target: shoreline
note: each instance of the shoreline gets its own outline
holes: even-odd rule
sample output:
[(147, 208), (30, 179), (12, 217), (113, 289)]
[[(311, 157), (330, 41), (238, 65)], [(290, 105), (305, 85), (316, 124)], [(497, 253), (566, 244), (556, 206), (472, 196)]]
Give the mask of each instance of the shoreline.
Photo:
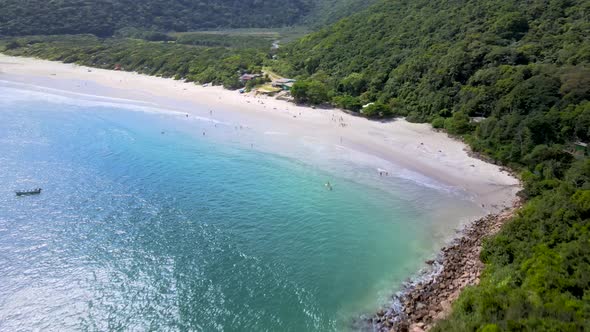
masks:
[[(519, 181), (500, 167), (470, 156), (468, 146), (444, 133), (435, 131), (430, 125), (410, 123), (402, 119), (386, 122), (373, 121), (333, 109), (316, 109), (265, 96), (242, 94), (219, 87), (203, 87), (194, 84), (129, 72), (107, 70), (30, 58), (14, 57), (0, 54), (0, 80), (39, 86), (54, 90), (61, 90), (71, 94), (102, 96), (118, 99), (131, 100), (166, 109), (177, 109), (179, 104), (183, 104), (183, 111), (199, 118), (207, 118), (211, 115), (212, 120), (229, 122), (266, 134), (267, 140), (275, 140), (286, 146), (296, 142), (302, 145), (312, 145), (318, 142), (336, 156), (357, 154), (367, 166), (373, 168), (378, 178), (380, 169), (389, 169), (391, 174), (402, 175), (409, 172), (434, 181), (443, 187), (454, 188), (470, 194), (475, 204), (482, 208), (482, 214), (495, 213), (508, 206), (520, 187)], [(281, 147), (276, 147), (277, 152), (281, 152)]]
[(434, 259), (425, 261), (426, 266), (401, 286), (401, 290), (394, 294), (388, 306), (379, 310), (369, 318), (365, 317), (365, 321), (373, 331), (403, 331), (418, 332), (429, 331), (437, 322), (446, 318), (451, 313), (453, 304), (458, 298), (465, 287), (477, 285), (485, 265), (479, 258), (483, 239), (487, 238), (496, 234), (507, 220), (513, 217), (520, 208), (523, 202), (517, 197), (511, 207), (505, 208), (497, 214), (490, 214), (475, 220), (464, 227), (445, 247), (441, 248)]

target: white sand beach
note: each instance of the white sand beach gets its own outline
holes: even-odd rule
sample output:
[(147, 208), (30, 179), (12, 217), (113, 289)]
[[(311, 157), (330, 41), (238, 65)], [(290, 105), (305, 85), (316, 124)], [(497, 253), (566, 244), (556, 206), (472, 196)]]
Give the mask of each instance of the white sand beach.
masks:
[(364, 163), (375, 169), (375, 176), (386, 175), (393, 176), (394, 169), (389, 169), (387, 165), (397, 165), (396, 170), (404, 169), (423, 175), (447, 186), (459, 188), (472, 194), (476, 203), (484, 206), (487, 212), (496, 212), (503, 207), (512, 205), (516, 192), (520, 189), (518, 180), (496, 166), (469, 156), (465, 144), (449, 137), (444, 133), (434, 131), (430, 125), (410, 123), (404, 120), (385, 122), (372, 121), (349, 115), (336, 109), (326, 110), (300, 106), (270, 97), (242, 94), (215, 86), (204, 87), (199, 85), (129, 72), (105, 70), (28, 58), (12, 57), (0, 54), (0, 80), (25, 84), (72, 93), (120, 98), (158, 105), (169, 109), (174, 107), (164, 101), (171, 100), (195, 106), (182, 109), (193, 116), (209, 117), (215, 120), (226, 121), (236, 118), (250, 129), (263, 134), (269, 142), (278, 137), (282, 137), (280, 145), (291, 140), (318, 142), (344, 154), (355, 152), (367, 157)]

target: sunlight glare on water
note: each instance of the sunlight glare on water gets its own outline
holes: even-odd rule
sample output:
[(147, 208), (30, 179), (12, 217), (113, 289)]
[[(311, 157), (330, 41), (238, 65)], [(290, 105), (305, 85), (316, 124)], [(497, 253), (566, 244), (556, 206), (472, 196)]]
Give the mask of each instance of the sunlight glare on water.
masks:
[[(477, 213), (471, 203), (440, 191), (399, 180), (390, 191), (353, 181), (335, 167), (328, 171), (300, 161), (205, 138), (178, 115), (138, 112), (112, 106), (79, 105), (35, 99), (35, 93), (0, 87), (0, 135), (0, 331), (71, 330), (327, 331), (349, 329), (355, 317), (378, 308), (404, 279), (410, 277), (442, 241), (431, 234), (440, 227), (436, 215), (451, 203), (458, 217)], [(16, 198), (13, 190), (43, 187), (42, 195)], [(323, 187), (327, 179), (335, 186), (332, 192)], [(18, 93), (27, 94), (27, 98), (7, 98)]]

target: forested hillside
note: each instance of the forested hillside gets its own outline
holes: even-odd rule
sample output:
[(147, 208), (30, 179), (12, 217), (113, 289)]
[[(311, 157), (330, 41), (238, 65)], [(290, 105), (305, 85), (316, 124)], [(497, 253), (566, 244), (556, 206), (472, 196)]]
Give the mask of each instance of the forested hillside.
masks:
[[(588, 331), (590, 327), (590, 165), (586, 143), (590, 141), (590, 2), (582, 0), (474, 0), (392, 0), (382, 1), (369, 9), (304, 38), (283, 49), (275, 69), (285, 74), (300, 78), (293, 88), (293, 95), (301, 101), (315, 103), (328, 102), (373, 117), (406, 116), (409, 121), (428, 122), (453, 134), (462, 136), (477, 151), (522, 172), (525, 188), (521, 195), (529, 201), (515, 219), (507, 224), (500, 234), (485, 244), (481, 257), (487, 266), (480, 285), (464, 292), (449, 319), (438, 326), (438, 331)], [(362, 104), (375, 103), (363, 109)]]
[(366, 6), (375, 0), (295, 0), (283, 1), (261, 0), (96, 0), (0, 0), (0, 36), (46, 35), (57, 34), (78, 34), (89, 33), (104, 37), (113, 35), (117, 30), (130, 27), (163, 32), (211, 29), (244, 28), (262, 28), (291, 26), (297, 24), (306, 24), (316, 26), (330, 23), (355, 11)]
[(321, 27), (337, 21), (348, 16), (364, 9), (377, 2), (377, 0), (316, 0), (315, 5), (313, 9), (304, 20), (303, 23), (312, 27)]
[(258, 0), (140, 0), (57, 0), (53, 1), (41, 0), (0, 0), (0, 35), (67, 34), (90, 33), (102, 36), (109, 36), (119, 29), (127, 27), (136, 27), (161, 31), (183, 31), (201, 29), (263, 27), (277, 27), (295, 24), (313, 8), (313, 0), (292, 0), (288, 1)]

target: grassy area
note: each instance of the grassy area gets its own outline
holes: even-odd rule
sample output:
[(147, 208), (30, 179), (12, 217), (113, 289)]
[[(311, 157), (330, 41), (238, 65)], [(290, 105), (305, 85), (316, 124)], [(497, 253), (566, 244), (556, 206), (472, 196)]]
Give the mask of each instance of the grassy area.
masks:
[(267, 29), (263, 28), (233, 29), (199, 31), (171, 33), (169, 35), (177, 39), (190, 37), (194, 38), (198, 37), (207, 38), (211, 38), (211, 36), (218, 36), (226, 38), (233, 38), (247, 40), (263, 40), (272, 42), (277, 41), (281, 43), (287, 43), (303, 36), (310, 32), (308, 28), (301, 26), (296, 27), (276, 28)]
[(249, 48), (270, 50), (271, 46), (275, 39), (267, 36), (243, 35), (223, 34), (219, 33), (199, 32), (193, 32), (189, 33), (175, 34), (171, 37), (179, 44), (198, 46), (217, 47), (242, 48)]
[(256, 90), (262, 93), (276, 93), (282, 91), (282, 89), (277, 87), (273, 87), (272, 84), (268, 83), (269, 84), (266, 84), (256, 87)]

